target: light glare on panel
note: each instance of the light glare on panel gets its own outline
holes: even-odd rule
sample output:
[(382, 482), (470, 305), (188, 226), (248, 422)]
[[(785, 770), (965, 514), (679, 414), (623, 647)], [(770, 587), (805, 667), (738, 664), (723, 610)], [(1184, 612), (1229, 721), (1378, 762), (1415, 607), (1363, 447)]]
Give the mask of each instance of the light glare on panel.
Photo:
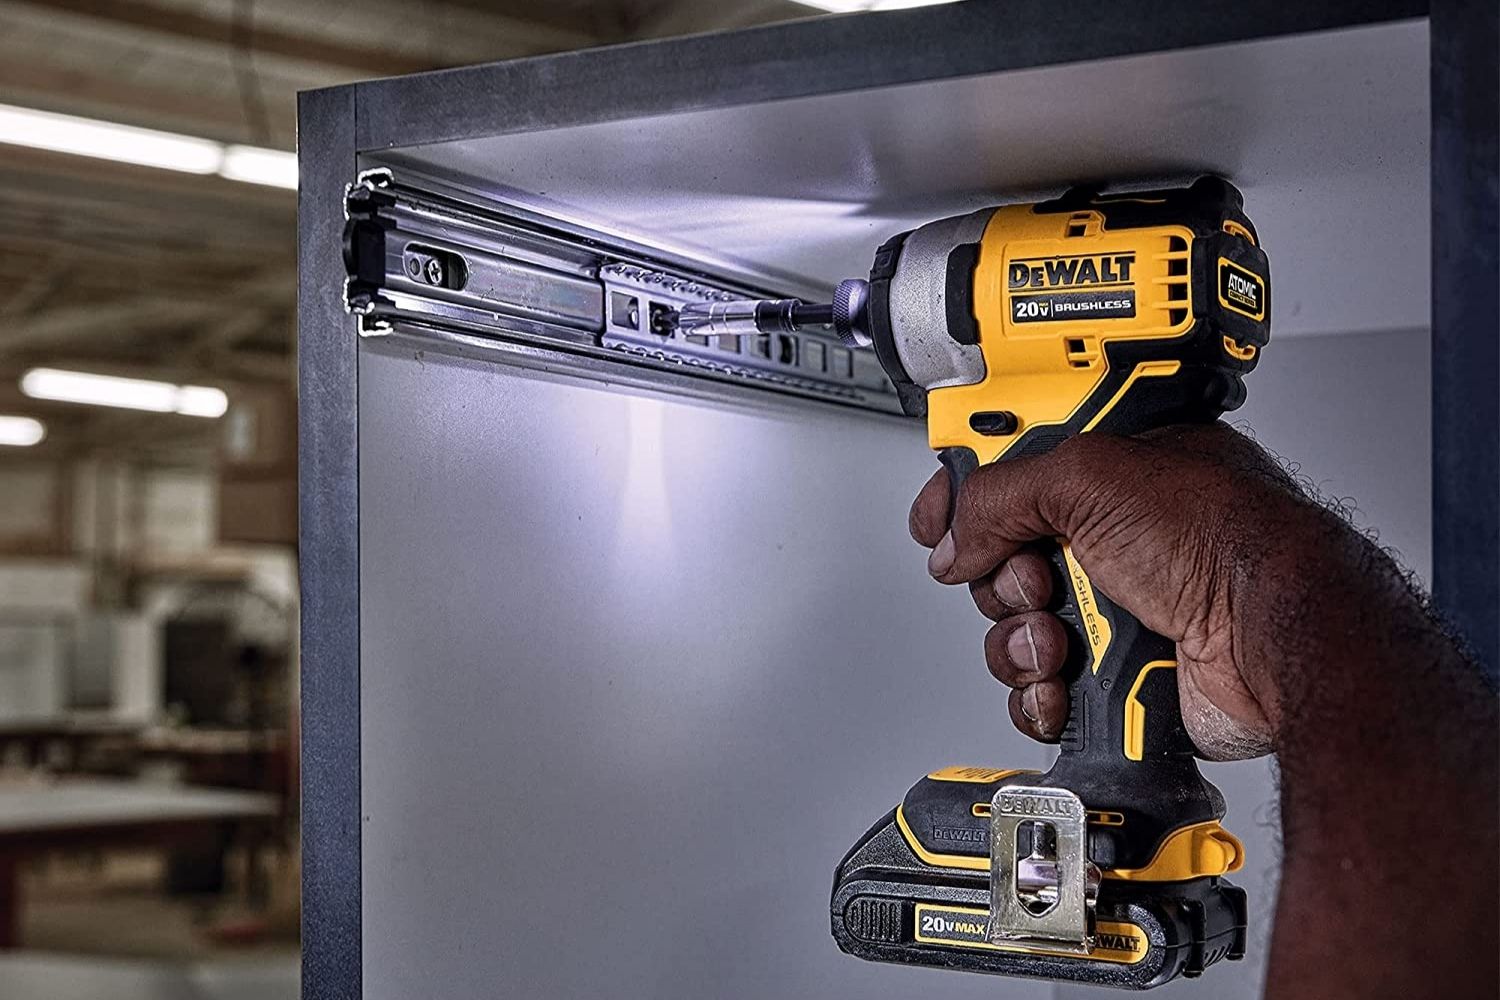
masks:
[(37, 367), (26, 372), (20, 382), (21, 391), (32, 398), (213, 418), (221, 416), (227, 409), (227, 396), (222, 390), (211, 387), (180, 385), (152, 380)]
[(208, 139), (75, 116), (0, 104), (0, 143), (202, 175), (216, 174), (231, 180), (294, 189), (298, 185), (295, 153), (221, 142)]
[(5, 415), (0, 415), (0, 445), (26, 447), (38, 444), (45, 438), (46, 430), (41, 421), (29, 417)]

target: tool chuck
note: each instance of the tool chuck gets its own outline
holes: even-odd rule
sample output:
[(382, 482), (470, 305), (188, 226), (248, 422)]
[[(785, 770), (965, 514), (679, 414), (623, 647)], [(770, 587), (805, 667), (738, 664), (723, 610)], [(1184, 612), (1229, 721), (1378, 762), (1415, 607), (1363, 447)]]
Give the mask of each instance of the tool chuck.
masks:
[(868, 347), (872, 344), (868, 331), (869, 284), (861, 279), (846, 279), (838, 284), (831, 304), (809, 303), (799, 299), (756, 299), (702, 302), (685, 305), (678, 314), (677, 325), (681, 334), (696, 336), (736, 336), (792, 333), (830, 327), (846, 345), (852, 348)]

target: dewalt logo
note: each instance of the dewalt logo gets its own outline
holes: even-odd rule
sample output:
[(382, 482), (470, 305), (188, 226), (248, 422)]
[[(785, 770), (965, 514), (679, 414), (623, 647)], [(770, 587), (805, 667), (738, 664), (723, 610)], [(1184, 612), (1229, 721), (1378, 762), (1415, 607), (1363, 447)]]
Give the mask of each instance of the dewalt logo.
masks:
[(1017, 813), (1034, 816), (1056, 816), (1070, 818), (1077, 816), (1075, 800), (1064, 799), (1013, 792), (1002, 790), (995, 801), (1003, 815)]
[(962, 828), (958, 827), (932, 826), (932, 839), (935, 841), (955, 843), (984, 844), (988, 839), (988, 831), (982, 827)]
[(1008, 273), (1009, 290), (1075, 288), (1130, 283), (1136, 256), (1133, 252), (1112, 254), (1071, 255), (1042, 258), (1018, 259), (1010, 263)]
[(1140, 953), (1142, 943), (1141, 939), (1135, 936), (1112, 933), (1097, 933), (1096, 938), (1096, 947), (1113, 951), (1135, 954)]

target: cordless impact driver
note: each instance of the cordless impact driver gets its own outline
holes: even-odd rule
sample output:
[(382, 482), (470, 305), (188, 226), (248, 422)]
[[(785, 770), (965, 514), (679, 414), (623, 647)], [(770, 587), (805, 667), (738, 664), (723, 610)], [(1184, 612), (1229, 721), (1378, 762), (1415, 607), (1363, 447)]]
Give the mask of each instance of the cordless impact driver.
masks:
[[(1097, 589), (1064, 541), (1050, 549), (1058, 583), (1053, 607), (1071, 638), (1064, 673), (1071, 705), (1056, 761), (1046, 773), (984, 767), (948, 767), (925, 776), (849, 850), (837, 867), (831, 903), (832, 932), (840, 948), (861, 958), (1131, 988), (1150, 988), (1245, 952), (1246, 895), (1224, 877), (1243, 864), (1243, 846), (1219, 824), (1225, 809), (1221, 793), (1201, 776), (1179, 710), (1174, 646)], [(1048, 451), (1070, 435), (1094, 431), (1128, 435), (1175, 423), (1213, 420), (1244, 401), (1243, 381), (1269, 338), (1269, 266), (1234, 186), (1206, 176), (1184, 188), (1107, 194), (1100, 188), (1077, 188), (1052, 201), (995, 207), (928, 223), (879, 247), (868, 280), (845, 280), (829, 305), (783, 300), (703, 303), (683, 309), (678, 325), (690, 334), (770, 334), (831, 325), (850, 345), (873, 347), (909, 415), (923, 417), (955, 492), (979, 465)]]

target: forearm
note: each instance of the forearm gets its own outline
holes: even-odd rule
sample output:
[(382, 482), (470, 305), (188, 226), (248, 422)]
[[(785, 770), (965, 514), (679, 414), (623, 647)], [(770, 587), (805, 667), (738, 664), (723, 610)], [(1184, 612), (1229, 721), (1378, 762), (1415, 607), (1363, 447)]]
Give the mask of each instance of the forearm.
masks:
[(1267, 992), (1269, 997), (1486, 996), (1494, 993), (1497, 940), (1494, 900), (1497, 858), (1496, 697), (1479, 672), (1435, 621), (1388, 557), (1329, 513), (1320, 512), (1266, 553), (1257, 572), (1237, 585), (1243, 618), (1266, 625), (1248, 630), (1242, 654), (1256, 665), (1275, 707), (1277, 751), (1281, 770), (1284, 861)]

